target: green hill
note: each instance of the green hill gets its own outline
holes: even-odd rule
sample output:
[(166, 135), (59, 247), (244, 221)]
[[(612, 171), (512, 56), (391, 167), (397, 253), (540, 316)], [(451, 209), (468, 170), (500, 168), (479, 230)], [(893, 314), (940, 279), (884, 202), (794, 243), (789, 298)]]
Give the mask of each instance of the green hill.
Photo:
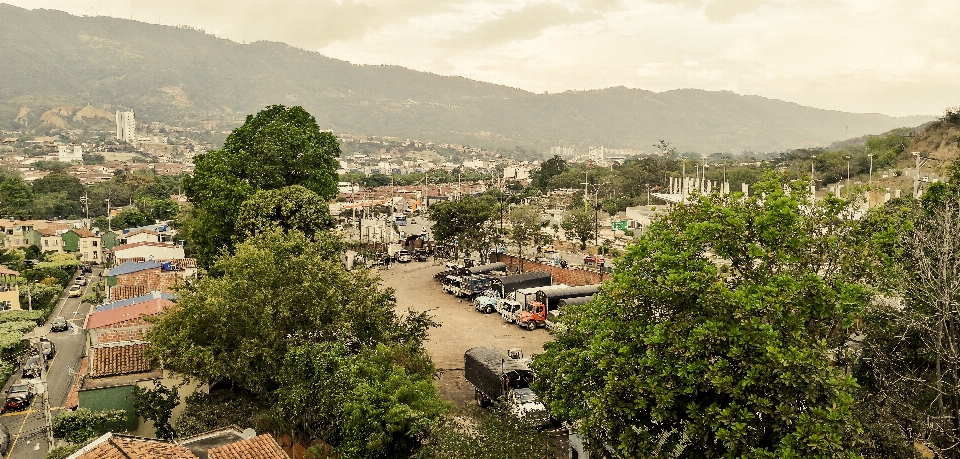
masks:
[(391, 66), (356, 65), (270, 41), (242, 45), (194, 30), (106, 17), (80, 17), (53, 10), (27, 10), (0, 3), (0, 129), (14, 130), (41, 125), (40, 116), (51, 108), (91, 106), (111, 111), (120, 108), (135, 109), (139, 122), (158, 121), (173, 124), (211, 120), (235, 122), (269, 104), (302, 105), (317, 118), (322, 127), (339, 132), (466, 144), (474, 146), (511, 148), (515, 145), (544, 149), (554, 145), (586, 145), (651, 150), (658, 139), (666, 139), (681, 151), (770, 151), (825, 145), (836, 140), (884, 132), (897, 127), (918, 125), (934, 117), (896, 118), (878, 114), (856, 114), (816, 109), (762, 97), (686, 89), (660, 93), (623, 87), (542, 95), (459, 77), (448, 77)]

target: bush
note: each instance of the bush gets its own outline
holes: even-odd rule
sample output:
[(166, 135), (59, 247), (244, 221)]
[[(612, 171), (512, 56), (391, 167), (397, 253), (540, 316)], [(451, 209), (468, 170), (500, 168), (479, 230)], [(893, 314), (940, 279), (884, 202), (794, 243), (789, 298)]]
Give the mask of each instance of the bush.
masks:
[(94, 412), (86, 408), (79, 408), (75, 411), (62, 413), (55, 418), (52, 425), (54, 436), (75, 444), (83, 444), (103, 434), (108, 424), (121, 422), (125, 421), (126, 413), (122, 410), (106, 410)]
[(0, 324), (11, 322), (33, 321), (37, 325), (41, 325), (45, 323), (46, 319), (46, 314), (42, 311), (35, 310), (31, 311), (23, 310), (18, 311), (8, 311), (0, 314)]
[(44, 459), (65, 459), (80, 449), (83, 445), (75, 444), (71, 444), (59, 447), (58, 447), (48, 452)]

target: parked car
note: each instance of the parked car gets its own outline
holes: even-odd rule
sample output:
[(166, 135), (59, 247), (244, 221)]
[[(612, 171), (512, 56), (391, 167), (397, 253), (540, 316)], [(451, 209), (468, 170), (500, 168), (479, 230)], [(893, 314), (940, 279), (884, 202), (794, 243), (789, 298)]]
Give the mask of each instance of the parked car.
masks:
[(60, 331), (66, 331), (70, 328), (65, 318), (61, 316), (59, 316), (52, 319), (51, 324), (51, 331), (57, 332)]
[(40, 377), (43, 370), (48, 368), (48, 362), (39, 355), (34, 354), (28, 357), (24, 362), (22, 366), (22, 373), (24, 378), (35, 378)]
[(87, 284), (87, 279), (83, 276), (77, 276), (74, 283), (75, 285), (84, 286)]
[(397, 254), (397, 261), (401, 263), (406, 263), (412, 261), (410, 254), (407, 250), (400, 250)]
[(585, 264), (601, 264), (605, 262), (605, 260), (603, 256), (596, 255), (586, 255), (583, 260), (584, 265)]
[(83, 264), (81, 267), (81, 272), (84, 273), (88, 274), (93, 272), (93, 268), (91, 264)]
[(49, 360), (53, 358), (56, 353), (56, 348), (55, 344), (48, 340), (41, 337), (40, 342), (41, 349), (45, 359)]
[(556, 250), (553, 245), (549, 244), (548, 244), (541, 247), (540, 250), (543, 253), (554, 253), (557, 251)]
[(82, 287), (79, 285), (74, 284), (70, 288), (68, 294), (69, 297), (80, 297), (82, 294)]
[(7, 394), (6, 400), (2, 408), (1, 412), (14, 411), (20, 411), (26, 409), (32, 401), (35, 395), (32, 382), (20, 380), (11, 386)]

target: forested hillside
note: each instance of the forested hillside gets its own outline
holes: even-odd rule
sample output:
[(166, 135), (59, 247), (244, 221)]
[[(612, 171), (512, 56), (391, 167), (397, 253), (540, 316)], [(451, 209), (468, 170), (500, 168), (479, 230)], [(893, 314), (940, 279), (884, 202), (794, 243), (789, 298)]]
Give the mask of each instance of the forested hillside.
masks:
[(110, 112), (119, 108), (136, 110), (138, 121), (159, 121), (171, 124), (223, 120), (238, 126), (244, 116), (271, 104), (301, 105), (316, 117), (322, 127), (345, 133), (385, 136), (493, 147), (598, 146), (647, 150), (659, 139), (665, 139), (680, 150), (701, 152), (778, 151), (791, 148), (823, 146), (837, 140), (919, 125), (933, 117), (895, 118), (878, 114), (855, 114), (816, 109), (762, 97), (687, 89), (660, 93), (623, 87), (555, 94), (538, 94), (458, 77), (446, 77), (393, 66), (356, 65), (278, 43), (263, 42), (240, 44), (195, 30), (106, 17), (79, 17), (52, 10), (28, 10), (0, 4), (0, 130), (53, 130), (71, 128), (42, 122), (41, 115), (53, 107), (90, 105)]

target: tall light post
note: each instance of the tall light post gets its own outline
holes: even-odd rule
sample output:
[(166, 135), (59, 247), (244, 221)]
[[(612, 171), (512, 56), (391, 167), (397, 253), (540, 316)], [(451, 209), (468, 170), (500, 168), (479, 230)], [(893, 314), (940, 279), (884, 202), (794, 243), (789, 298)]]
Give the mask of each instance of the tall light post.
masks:
[(810, 186), (811, 196), (815, 198), (816, 189), (814, 175), (815, 161), (816, 155), (811, 155), (811, 175)]
[(107, 211), (107, 215), (106, 215), (108, 222), (108, 231), (112, 231), (112, 220), (110, 214), (110, 200), (109, 198), (105, 199), (105, 200)]
[(847, 155), (843, 157), (846, 159), (847, 167), (847, 177), (846, 182), (847, 194), (848, 198), (850, 194), (849, 188), (850, 184), (850, 162), (851, 156)]
[(872, 185), (872, 178), (873, 160), (873, 156), (874, 156), (871, 152), (867, 155), (869, 159), (869, 184)]

